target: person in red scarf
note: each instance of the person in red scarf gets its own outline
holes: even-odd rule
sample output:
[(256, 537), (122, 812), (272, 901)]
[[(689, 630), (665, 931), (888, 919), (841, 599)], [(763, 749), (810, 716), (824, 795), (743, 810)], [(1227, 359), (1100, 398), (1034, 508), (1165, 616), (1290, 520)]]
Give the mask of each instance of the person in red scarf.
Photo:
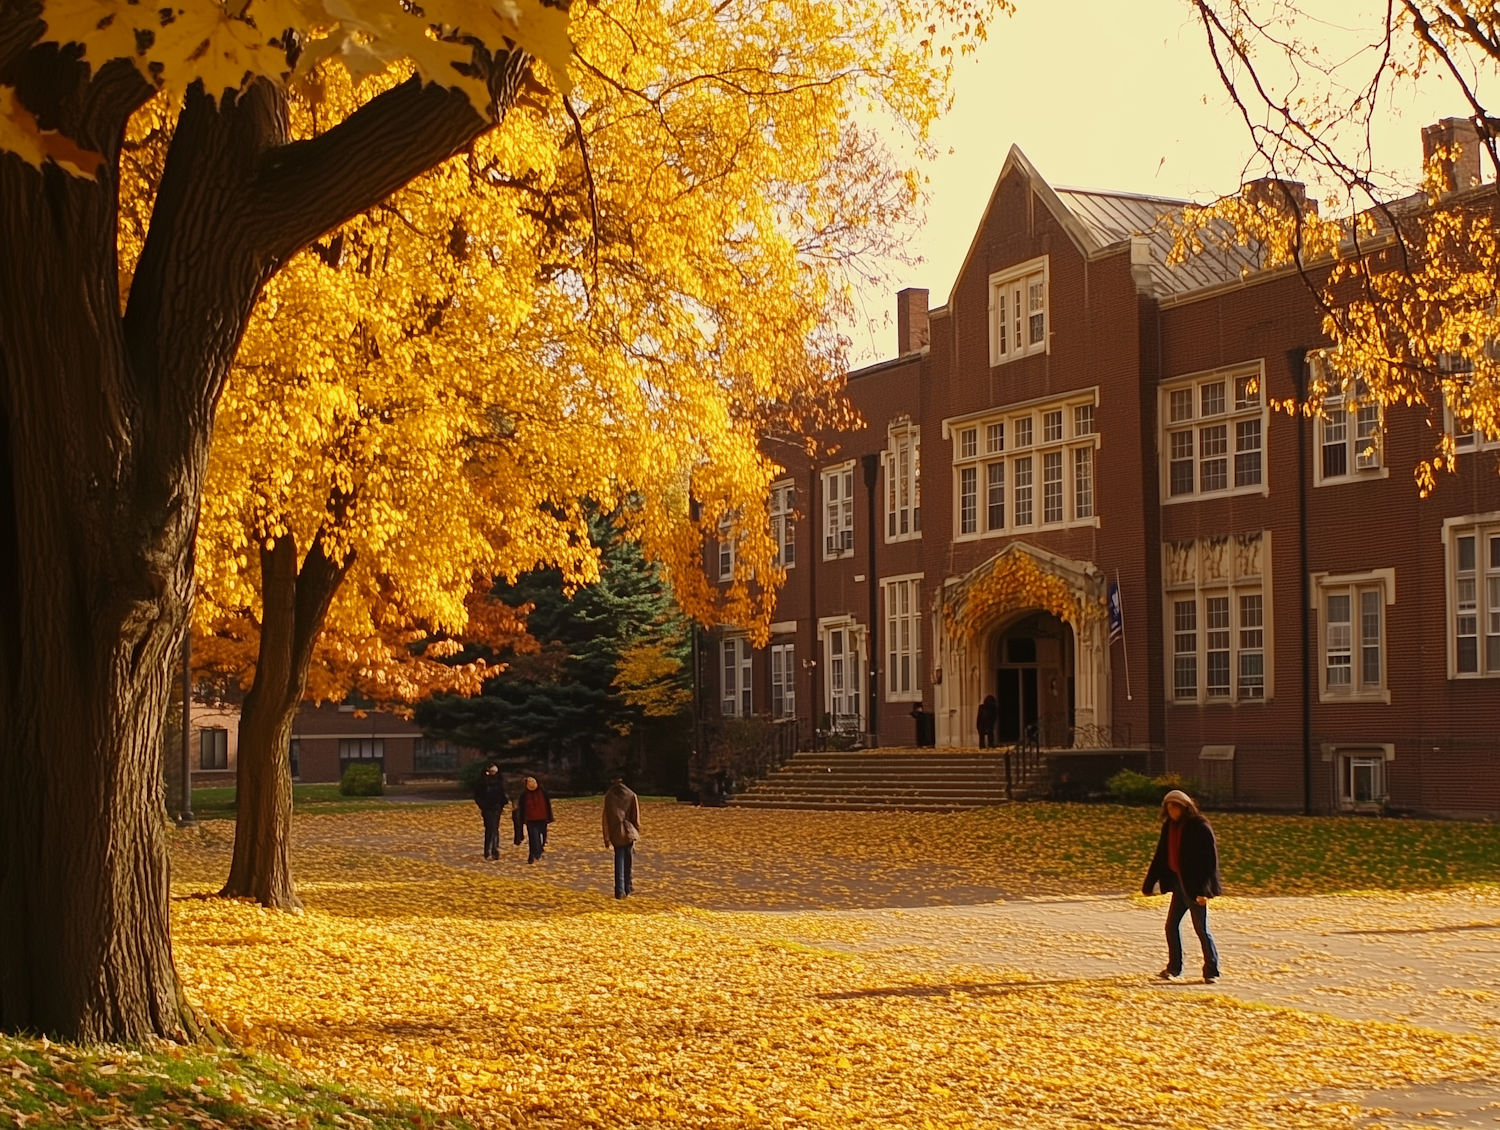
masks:
[(548, 826), (554, 819), (550, 798), (534, 777), (526, 777), (525, 789), (517, 803), (517, 809), (525, 826), (528, 844), (528, 863), (533, 863), (544, 854)]
[(1208, 900), (1222, 893), (1215, 836), (1210, 824), (1202, 815), (1192, 798), (1178, 789), (1164, 795), (1160, 814), (1161, 832), (1156, 850), (1142, 887), (1142, 895), (1150, 895), (1157, 886), (1172, 896), (1166, 924), (1169, 964), (1157, 975), (1166, 981), (1182, 976), (1183, 952), (1180, 930), (1181, 920), (1188, 913), (1203, 950), (1203, 983), (1212, 984), (1220, 977), (1219, 956), (1208, 926)]

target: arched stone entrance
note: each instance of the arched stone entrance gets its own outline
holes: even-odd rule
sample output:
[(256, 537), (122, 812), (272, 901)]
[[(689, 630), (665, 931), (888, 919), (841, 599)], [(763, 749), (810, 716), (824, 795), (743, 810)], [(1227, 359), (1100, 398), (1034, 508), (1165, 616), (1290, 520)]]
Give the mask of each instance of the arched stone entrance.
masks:
[(1104, 576), (1092, 563), (1075, 561), (1017, 541), (964, 576), (950, 580), (935, 597), (933, 612), (939, 675), (935, 697), (938, 745), (971, 747), (976, 744), (975, 715), (984, 696), (995, 694), (1000, 704), (1004, 745), (1033, 725), (1042, 746), (1095, 745), (1110, 724), (1108, 631), (1103, 612)]

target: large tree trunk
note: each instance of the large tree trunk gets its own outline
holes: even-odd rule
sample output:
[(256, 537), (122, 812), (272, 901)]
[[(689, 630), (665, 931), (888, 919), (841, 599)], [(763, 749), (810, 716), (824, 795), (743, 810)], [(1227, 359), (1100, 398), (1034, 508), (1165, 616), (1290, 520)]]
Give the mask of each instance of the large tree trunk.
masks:
[(289, 533), (260, 548), (263, 606), (258, 659), (253, 684), (244, 701), (239, 728), (235, 841), (230, 873), (220, 895), (253, 899), (264, 906), (292, 910), (300, 908), (290, 861), (292, 794), (289, 760), (291, 726), (306, 686), (314, 644), (333, 598), (352, 561), (352, 554), (338, 564), (326, 557), (320, 540), (315, 539), (299, 571), (295, 539)]
[[(46, 129), (57, 129), (106, 158), (96, 181), (72, 178), (50, 163), (40, 171), (0, 151), (0, 1027), (80, 1040), (125, 1041), (192, 1035), (194, 1025), (173, 968), (158, 738), (191, 594), (192, 550), (214, 410), (244, 327), (265, 280), (296, 250), (468, 144), (487, 124), (458, 93), (412, 80), (394, 88), (315, 141), (288, 142), (284, 97), (264, 81), (217, 105), (195, 86), (179, 118), (126, 311), (121, 313), (116, 257), (118, 158), (125, 122), (153, 92), (129, 62), (110, 63), (91, 75), (72, 49), (32, 44), (41, 32), (37, 0), (0, 0), (0, 77)], [(490, 86), (500, 108), (510, 104), (527, 58), (515, 51), (490, 64)]]

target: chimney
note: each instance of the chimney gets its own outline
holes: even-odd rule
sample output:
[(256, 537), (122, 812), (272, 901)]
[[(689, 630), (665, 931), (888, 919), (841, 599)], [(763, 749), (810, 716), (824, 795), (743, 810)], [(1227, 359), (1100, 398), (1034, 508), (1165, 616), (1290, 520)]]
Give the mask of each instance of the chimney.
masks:
[(1439, 147), (1448, 149), (1448, 156), (1440, 162), (1440, 174), (1450, 183), (1446, 191), (1462, 191), (1481, 183), (1480, 170), (1480, 154), (1484, 144), (1473, 122), (1467, 118), (1449, 117), (1421, 130), (1423, 150), (1424, 168)]
[(898, 355), (902, 356), (919, 351), (928, 346), (930, 338), (929, 329), (929, 290), (922, 288), (908, 288), (899, 291), (896, 297), (897, 306)]
[(1318, 211), (1317, 200), (1307, 198), (1305, 185), (1300, 182), (1270, 177), (1264, 177), (1242, 184), (1241, 195), (1245, 201), (1258, 209), (1274, 212), (1286, 216), (1316, 216)]

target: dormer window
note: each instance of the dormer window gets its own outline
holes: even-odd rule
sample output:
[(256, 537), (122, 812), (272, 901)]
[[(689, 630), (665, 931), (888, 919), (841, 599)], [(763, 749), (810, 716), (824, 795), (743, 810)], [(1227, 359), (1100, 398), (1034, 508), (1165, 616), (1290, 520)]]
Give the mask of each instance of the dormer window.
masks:
[(992, 275), (990, 281), (990, 313), (991, 365), (998, 365), (1022, 357), (1047, 351), (1049, 341), (1048, 260), (1044, 256), (1005, 272)]

